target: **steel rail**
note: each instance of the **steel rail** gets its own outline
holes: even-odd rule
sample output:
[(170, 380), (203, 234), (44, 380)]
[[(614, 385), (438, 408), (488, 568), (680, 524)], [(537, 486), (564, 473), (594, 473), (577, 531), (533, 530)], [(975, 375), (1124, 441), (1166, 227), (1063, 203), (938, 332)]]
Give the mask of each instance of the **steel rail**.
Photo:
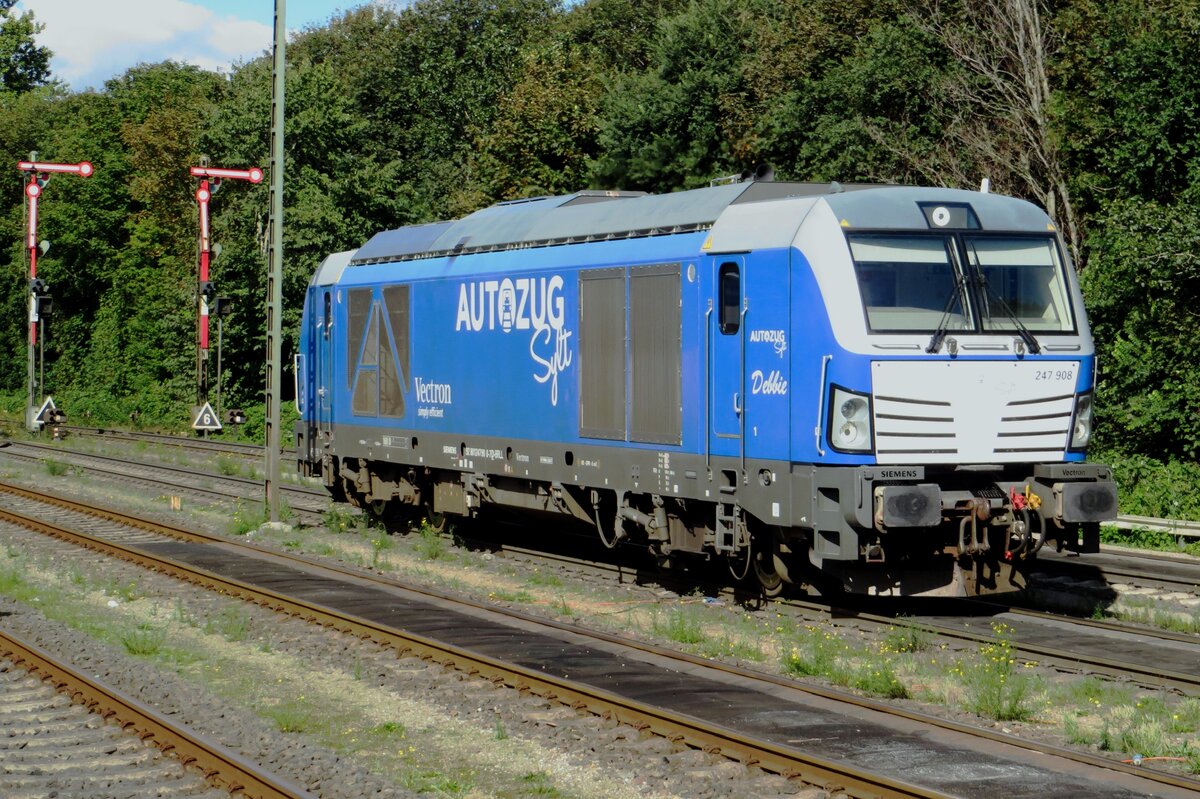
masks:
[(63, 431), (80, 436), (157, 443), (169, 446), (243, 454), (249, 456), (262, 456), (263, 445), (243, 442), (221, 441), (188, 437), (170, 434), (142, 432), (72, 425), (58, 425)]
[[(401, 654), (409, 653), (522, 690), (640, 728), (783, 775), (815, 782), (811, 769), (829, 766), (828, 762), (808, 757), (802, 769), (791, 749), (785, 751), (783, 761), (775, 760), (769, 752), (745, 752), (736, 746), (737, 733), (732, 730), (726, 746), (705, 736), (718, 732), (685, 716), (686, 726), (666, 729), (634, 716), (623, 715), (602, 702), (613, 697), (596, 689), (575, 693), (575, 684), (466, 652), (467, 659), (478, 662), (465, 668), (447, 657), (460, 649), (388, 628), (252, 586), (243, 594), (238, 581), (213, 575), (196, 568), (130, 550), (71, 531), (64, 531), (67, 540), (135, 562), (145, 557), (150, 568), (162, 571), (160, 560), (200, 577), (189, 581), (393, 648)], [(627, 647), (742, 678), (754, 680), (958, 733), (1045, 753), (1090, 766), (1104, 768), (1175, 787), (1200, 792), (1200, 781), (1177, 775), (1141, 768), (1084, 752), (1045, 744), (1033, 744), (1014, 735), (900, 708), (848, 692), (799, 683), (788, 678), (709, 659), (601, 631), (591, 630), (423, 587), (407, 585), (369, 573), (291, 553), (282, 553), (265, 547), (171, 526), (111, 509), (98, 508), (1, 482), (0, 490), (187, 541), (223, 544), (343, 575), (482, 610)], [(855, 796), (941, 796), (903, 783), (898, 785), (918, 793), (856, 793), (849, 790), (844, 767), (835, 763), (823, 785), (839, 787)], [(637, 703), (618, 698), (615, 705), (636, 714)], [(654, 708), (654, 718), (669, 725), (672, 715)], [(29, 527), (25, 517), (13, 515), (14, 523)], [(505, 677), (519, 671), (526, 684)], [(216, 578), (212, 585), (203, 581), (209, 576)], [(0, 508), (0, 519), (8, 515)], [(594, 695), (595, 703), (585, 700)]]
[[(1010, 641), (1013, 651), (1029, 658), (1037, 658), (1086, 669), (1115, 678), (1138, 678), (1156, 686), (1178, 689), (1193, 694), (1200, 689), (1200, 674), (1152, 670), (1122, 661), (1084, 656), (1068, 651), (1017, 641)], [(1196, 636), (1168, 631), (1136, 628), (1125, 624), (1116, 624), (1090, 619), (1080, 619), (1039, 611), (1000, 605), (1013, 615), (1072, 624), (1119, 633), (1140, 635), (1151, 638), (1193, 644), (1197, 642)], [(773, 599), (775, 604), (817, 613), (823, 616), (833, 614), (891, 628), (897, 623), (894, 617), (800, 599)], [(992, 635), (915, 619), (910, 624), (935, 635), (978, 644), (995, 643), (998, 639)], [(591, 563), (567, 556), (514, 547), (504, 546), (504, 550), (526, 557), (590, 568), (598, 571), (619, 572), (622, 567)], [(989, 602), (987, 598), (970, 601)]]
[(214, 740), (180, 725), (150, 706), (113, 688), (88, 677), (48, 652), (4, 630), (0, 630), (0, 658), (11, 661), (70, 697), (72, 701), (136, 734), (144, 741), (149, 741), (163, 752), (177, 758), (187, 767), (200, 769), (210, 785), (250, 799), (317, 799), (314, 795), (293, 781), (271, 773)]
[[(171, 559), (128, 548), (72, 529), (0, 508), (1, 520), (238, 598), (394, 649), (398, 654), (415, 656), (513, 689), (623, 723), (658, 736), (769, 771), (855, 797), (951, 799), (950, 795), (886, 777), (864, 773), (858, 769), (773, 743), (748, 737), (731, 729), (573, 681), (558, 678), (417, 634), (395, 629)], [(107, 509), (103, 517), (115, 521), (121, 514)]]
[[(129, 465), (164, 472), (191, 476), (208, 477), (250, 487), (261, 487), (262, 478), (249, 478), (236, 475), (217, 474), (198, 472), (194, 470), (165, 464), (146, 462), (88, 452), (68, 450), (71, 455), (122, 465)], [(326, 490), (304, 485), (287, 486), (287, 491), (328, 499), (329, 495)], [(17, 442), (17, 447), (26, 447), (41, 451), (59, 454), (65, 452), (60, 448), (34, 442)]]
[[(197, 485), (181, 485), (178, 481), (166, 480), (148, 476), (138, 476), (116, 473), (119, 478), (130, 479), (163, 487), (168, 490), (198, 494), (222, 500), (245, 500), (253, 498), (234, 491), (209, 488)], [(261, 482), (238, 477), (190, 471), (166, 466), (162, 466), (160, 470), (169, 471), (215, 480), (228, 481), (235, 484), (249, 484), (260, 488)], [(328, 497), (326, 492), (301, 487), (286, 487), (282, 490), (287, 494), (294, 494), (296, 499)], [(85, 453), (71, 453), (86, 457), (114, 461), (119, 464), (135, 465), (151, 469), (157, 469), (161, 467), (134, 461), (128, 461)], [(320, 519), (324, 511), (295, 505), (291, 509), (299, 516), (311, 519)], [(107, 477), (115, 473), (106, 471), (102, 467), (84, 465), (79, 468), (95, 471)], [(8, 453), (9, 457), (35, 459), (36, 455), (14, 451)], [(40, 446), (23, 444), (21, 446)]]

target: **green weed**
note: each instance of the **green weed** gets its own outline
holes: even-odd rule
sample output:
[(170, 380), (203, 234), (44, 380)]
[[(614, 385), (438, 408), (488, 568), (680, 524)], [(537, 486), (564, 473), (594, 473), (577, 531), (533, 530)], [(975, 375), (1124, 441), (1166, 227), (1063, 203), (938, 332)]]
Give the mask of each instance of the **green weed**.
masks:
[(967, 697), (967, 709), (983, 717), (1004, 721), (1027, 720), (1032, 714), (1029, 699), (1031, 680), (1017, 672), (1016, 663), (1010, 638), (1012, 629), (1002, 623), (993, 623), (992, 628), (997, 640), (982, 645), (970, 666), (961, 670)]
[(54, 459), (46, 459), (44, 462), (45, 470), (51, 477), (64, 475), (68, 468), (68, 464)]
[(906, 698), (910, 696), (908, 689), (899, 679), (891, 663), (884, 663), (864, 664), (848, 675), (848, 685), (861, 691), (886, 698), (897, 699)]
[(521, 782), (523, 783), (522, 794), (530, 796), (549, 797), (557, 799), (563, 795), (551, 783), (551, 776), (543, 772), (533, 772), (521, 776)]
[(217, 470), (221, 475), (228, 476), (240, 476), (241, 474), (243, 465), (240, 459), (236, 459), (228, 456), (218, 456), (216, 463)]
[(490, 593), (489, 598), (494, 600), (501, 601), (524, 604), (530, 604), (536, 601), (535, 597), (522, 589), (514, 592), (510, 591), (497, 590)]
[(357, 518), (342, 506), (334, 504), (330, 506), (322, 515), (322, 525), (329, 531), (333, 533), (351, 532), (357, 529)]
[(660, 616), (656, 615), (653, 622), (653, 631), (658, 634), (682, 644), (700, 644), (706, 639), (700, 619), (693, 613), (684, 608), (675, 608), (667, 612), (665, 620)]
[(129, 654), (137, 656), (154, 656), (161, 652), (167, 636), (165, 629), (142, 623), (133, 629), (121, 634), (120, 639), (122, 645)]
[(128, 602), (132, 602), (144, 596), (138, 589), (137, 581), (131, 580), (125, 583), (115, 579), (110, 579), (105, 586), (104, 593), (109, 596)]
[(205, 624), (205, 632), (209, 634), (219, 634), (230, 642), (239, 642), (245, 640), (248, 634), (250, 623), (250, 617), (246, 609), (236, 606), (226, 606)]
[(812, 676), (835, 677), (838, 656), (845, 650), (843, 643), (834, 635), (811, 627), (807, 640), (785, 652), (783, 666), (785, 673), (795, 676)]
[(557, 576), (553, 574), (545, 574), (535, 570), (534, 574), (527, 578), (526, 583), (531, 586), (538, 587), (551, 587), (558, 588), (564, 585), (562, 580)]
[(230, 535), (239, 536), (247, 535), (262, 526), (267, 521), (267, 512), (263, 502), (253, 504), (248, 508), (243, 502), (239, 502), (231, 518), (228, 531)]
[(896, 626), (889, 628), (883, 640), (882, 647), (885, 652), (904, 653), (913, 653), (928, 650), (934, 636), (927, 630), (905, 619), (898, 619)]
[(274, 722), (279, 731), (285, 733), (305, 733), (312, 732), (318, 729), (320, 725), (317, 715), (311, 707), (298, 700), (294, 700), (266, 708), (262, 710), (262, 715)]
[(415, 545), (415, 549), (418, 555), (427, 560), (438, 560), (444, 558), (448, 552), (448, 545), (444, 537), (429, 525), (426, 521), (422, 520)]
[(406, 737), (406, 728), (404, 724), (397, 722), (386, 722), (369, 729), (368, 734), (376, 737), (392, 739), (402, 739)]

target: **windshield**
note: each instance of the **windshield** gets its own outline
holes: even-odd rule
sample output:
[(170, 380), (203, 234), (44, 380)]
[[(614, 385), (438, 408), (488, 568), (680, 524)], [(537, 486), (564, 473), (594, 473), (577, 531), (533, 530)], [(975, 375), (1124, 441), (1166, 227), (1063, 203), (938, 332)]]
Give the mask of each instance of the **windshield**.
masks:
[(970, 330), (975, 326), (963, 304), (963, 297), (956, 284), (959, 271), (955, 266), (948, 238), (925, 236), (871, 236), (850, 236), (851, 251), (870, 329), (877, 332), (933, 331), (941, 325), (948, 330)]
[(1063, 267), (1053, 237), (1032, 237), (971, 235), (855, 234), (848, 239), (869, 328), (873, 332), (968, 332), (1015, 331), (1023, 327), (1031, 331), (1070, 332), (1074, 325)]
[(980, 318), (985, 331), (1014, 329), (1013, 317), (1031, 331), (1071, 331), (1073, 326), (1063, 272), (1053, 240), (1048, 238), (1000, 238), (971, 236), (964, 239), (969, 263), (983, 278), (986, 287), (981, 292)]

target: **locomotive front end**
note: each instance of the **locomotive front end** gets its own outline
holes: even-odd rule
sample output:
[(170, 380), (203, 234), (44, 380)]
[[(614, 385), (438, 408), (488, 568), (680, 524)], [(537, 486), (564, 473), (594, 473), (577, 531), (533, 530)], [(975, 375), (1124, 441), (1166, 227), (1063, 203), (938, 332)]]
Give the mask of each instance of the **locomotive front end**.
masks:
[(1047, 216), (1036, 207), (1012, 198), (949, 190), (892, 188), (832, 195), (808, 217), (797, 240), (820, 286), (832, 336), (822, 356), (821, 408), (811, 475), (801, 470), (800, 487), (814, 496), (811, 559), (823, 572), (839, 574), (846, 588), (873, 593), (958, 593), (1022, 587), (1022, 567), (1049, 541), (1062, 550), (1096, 551), (1100, 522), (1116, 518), (1116, 488), (1107, 466), (1083, 462), (1092, 431), (1095, 357), (1080, 292), (1065, 251)]

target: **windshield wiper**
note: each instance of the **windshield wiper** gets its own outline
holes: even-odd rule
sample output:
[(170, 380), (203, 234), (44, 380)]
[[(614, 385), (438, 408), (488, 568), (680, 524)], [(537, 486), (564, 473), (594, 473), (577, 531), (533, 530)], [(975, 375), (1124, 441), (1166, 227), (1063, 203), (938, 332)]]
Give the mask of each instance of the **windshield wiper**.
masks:
[(974, 259), (971, 265), (974, 271), (975, 281), (983, 296), (984, 302), (984, 320), (991, 319), (990, 307), (987, 302), (988, 295), (997, 300), (1004, 314), (1015, 326), (1028, 351), (1034, 354), (1040, 354), (1041, 346), (1037, 340), (1012, 309), (1002, 295), (992, 289), (988, 280), (981, 267), (977, 250), (972, 242), (970, 246)]
[(963, 277), (955, 271), (955, 282), (945, 304), (941, 318), (931, 337), (930, 341), (925, 350), (929, 354), (937, 353), (949, 330), (949, 323), (952, 316), (951, 312), (956, 300), (962, 301), (964, 282)]

